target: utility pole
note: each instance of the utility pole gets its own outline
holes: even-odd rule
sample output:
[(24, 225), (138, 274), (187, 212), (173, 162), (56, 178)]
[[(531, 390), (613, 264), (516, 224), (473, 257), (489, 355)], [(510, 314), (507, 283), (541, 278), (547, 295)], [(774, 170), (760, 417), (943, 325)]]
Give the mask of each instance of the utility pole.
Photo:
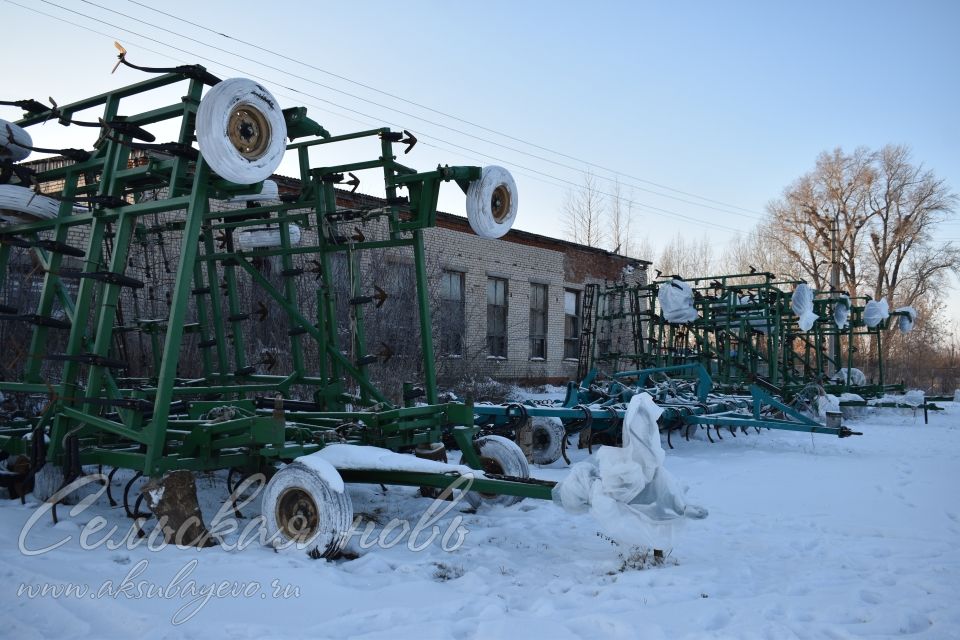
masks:
[[(840, 269), (838, 239), (839, 235), (839, 207), (834, 216), (833, 226), (831, 236), (831, 297), (836, 297), (840, 291)], [(838, 359), (840, 351), (840, 329), (836, 327), (836, 332), (830, 342), (829, 349), (829, 359), (833, 366), (833, 370), (829, 371), (832, 375), (840, 368)]]

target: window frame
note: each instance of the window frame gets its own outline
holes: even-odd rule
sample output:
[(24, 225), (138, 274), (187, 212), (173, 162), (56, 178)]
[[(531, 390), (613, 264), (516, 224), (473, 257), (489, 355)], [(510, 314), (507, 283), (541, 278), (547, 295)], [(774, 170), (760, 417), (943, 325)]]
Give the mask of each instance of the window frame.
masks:
[[(465, 306), (465, 276), (465, 272), (454, 269), (444, 269), (441, 274), (440, 292), (439, 337), (438, 351), (441, 357), (463, 357), (465, 348), (466, 321)], [(459, 299), (450, 295), (450, 288), (448, 282), (458, 281)], [(458, 345), (452, 345), (455, 341)]]
[[(580, 334), (582, 327), (582, 291), (576, 289), (564, 288), (564, 360), (579, 360)], [(567, 302), (567, 294), (574, 294), (574, 314), (568, 313)], [(573, 325), (573, 329), (571, 333), (571, 320)]]
[[(509, 279), (493, 276), (487, 276), (487, 329), (486, 333), (488, 358), (507, 359), (508, 351), (508, 344), (507, 325), (509, 309), (508, 299), (509, 295)], [(501, 315), (499, 331), (496, 325), (497, 315)], [(498, 295), (497, 291), (498, 285), (502, 285), (502, 295)], [(497, 304), (497, 297), (502, 297), (502, 304)]]
[[(529, 359), (547, 360), (547, 340), (549, 332), (549, 284), (530, 282), (530, 289), (529, 347)], [(537, 318), (541, 321), (542, 331), (536, 332)], [(539, 307), (535, 307), (534, 304), (538, 297), (543, 304)], [(539, 296), (535, 292), (542, 292)]]

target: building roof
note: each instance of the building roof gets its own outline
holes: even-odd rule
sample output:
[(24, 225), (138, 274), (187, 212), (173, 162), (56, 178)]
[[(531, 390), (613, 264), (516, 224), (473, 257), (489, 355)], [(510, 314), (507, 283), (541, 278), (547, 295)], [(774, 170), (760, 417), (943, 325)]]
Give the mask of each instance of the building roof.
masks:
[[(511, 229), (501, 240), (532, 246), (556, 250), (572, 249), (583, 252), (592, 253), (608, 257), (616, 257), (644, 268), (652, 264), (651, 261), (615, 253), (604, 249), (517, 229)], [(445, 212), (437, 211), (437, 221), (439, 227), (464, 232), (470, 232), (469, 222), (466, 217)], [(380, 206), (387, 204), (385, 199), (367, 194), (353, 192), (337, 188), (338, 199)], [(293, 190), (299, 188), (300, 180), (289, 176), (275, 175), (271, 177), (278, 182), (278, 186), (283, 186)]]

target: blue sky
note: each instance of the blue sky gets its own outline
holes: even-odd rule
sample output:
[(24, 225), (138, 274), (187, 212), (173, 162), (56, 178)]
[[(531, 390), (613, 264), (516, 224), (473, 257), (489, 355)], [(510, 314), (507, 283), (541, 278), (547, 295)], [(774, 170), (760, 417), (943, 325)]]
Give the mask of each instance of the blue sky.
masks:
[[(335, 134), (384, 123), (414, 131), (423, 143), (405, 161), (419, 170), (449, 164), (502, 164), (514, 171), (521, 193), (520, 229), (559, 234), (559, 210), (566, 189), (590, 163), (620, 172), (626, 191), (633, 187), (635, 221), (656, 246), (677, 232), (699, 236), (706, 232), (720, 245), (757, 222), (766, 203), (812, 166), (819, 151), (905, 142), (916, 158), (960, 191), (959, 39), (960, 2), (611, 2), (605, 3), (527, 2), (444, 3), (434, 2), (168, 2), (154, 6), (177, 16), (436, 110), (430, 111), (248, 47), (124, 0), (94, 0), (106, 10), (87, 2), (51, 0), (92, 20), (39, 0), (13, 0), (68, 21), (69, 25), (0, 0), (0, 17), (5, 25), (5, 98), (53, 96), (62, 103), (143, 78), (128, 68), (109, 75), (114, 58), (111, 37), (124, 42), (134, 63), (170, 65), (169, 57), (202, 63), (221, 76), (260, 75), (285, 106), (302, 103)], [(50, 125), (36, 136), (38, 143), (84, 145), (87, 132)], [(453, 185), (441, 197), (441, 208), (462, 214), (463, 198)], [(944, 228), (944, 238), (960, 240), (960, 217)], [(254, 63), (208, 47), (205, 43), (252, 58)], [(18, 111), (0, 106), (0, 117), (15, 119)], [(348, 150), (359, 157), (377, 152), (368, 147)], [(614, 174), (595, 168), (602, 180)], [(118, 29), (123, 26), (157, 42)]]

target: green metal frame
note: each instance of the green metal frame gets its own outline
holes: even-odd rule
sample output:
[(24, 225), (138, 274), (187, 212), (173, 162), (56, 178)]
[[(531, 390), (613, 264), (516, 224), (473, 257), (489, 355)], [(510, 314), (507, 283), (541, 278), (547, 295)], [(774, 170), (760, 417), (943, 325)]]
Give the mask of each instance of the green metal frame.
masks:
[[(46, 463), (64, 465), (74, 438), (81, 464), (129, 468), (154, 477), (175, 469), (204, 470), (239, 468), (252, 472), (320, 450), (328, 441), (378, 446), (400, 451), (437, 441), (452, 427), (466, 463), (479, 470), (482, 464), (471, 443), (476, 432), (471, 404), (438, 402), (423, 231), (435, 224), (440, 183), (454, 182), (464, 189), (482, 174), (479, 166), (444, 166), (422, 173), (398, 163), (393, 146), (400, 137), (384, 127), (333, 137), (298, 108), (284, 110), (291, 137), (312, 136), (286, 147), (298, 156), (302, 189), (295, 201), (223, 211), (212, 210), (209, 199), (260, 191), (262, 185), (235, 185), (216, 177), (202, 156), (144, 154), (132, 162), (132, 140), (123, 135), (101, 136), (88, 160), (44, 171), (35, 176), (40, 187), (63, 200), (57, 218), (0, 227), (0, 292), (5, 284), (12, 246), (54, 240), (31, 250), (45, 270), (38, 308), (20, 312), (49, 318), (58, 303), (69, 319), (69, 333), (62, 354), (49, 353), (51, 326), (33, 327), (27, 361), (19, 380), (0, 380), (3, 394), (47, 394), (48, 407), (33, 418), (12, 418), (0, 425), (0, 450), (17, 455), (28, 452), (28, 436), (49, 433)], [(351, 344), (344, 344), (337, 327), (337, 302), (331, 274), (334, 257), (343, 253), (351, 266), (350, 295), (361, 297), (362, 252), (402, 248), (412, 252), (420, 328), (426, 406), (394, 406), (368, 376), (369, 358), (351, 360), (345, 353), (366, 354), (363, 303), (353, 307)], [(195, 139), (194, 123), (204, 84), (193, 75), (173, 72), (61, 107), (62, 120), (87, 109), (102, 108), (103, 121), (121, 119), (142, 126), (168, 121), (180, 124), (177, 143), (188, 148)], [(176, 259), (166, 317), (119, 324), (117, 309), (130, 279), (124, 280), (131, 253), (156, 245), (163, 232), (177, 232), (184, 240), (168, 250)], [(241, 283), (259, 288), (289, 323), (291, 371), (281, 375), (259, 373), (246, 357)], [(344, 237), (336, 189), (343, 173), (378, 171), (383, 181), (387, 203), (363, 214), (384, 224), (386, 236), (375, 241)], [(376, 159), (329, 166), (310, 166), (310, 149), (365, 138), (377, 141)], [(151, 342), (154, 362), (147, 375), (135, 380), (118, 377), (120, 336), (138, 334)], [(346, 480), (448, 487), (455, 479), (447, 475), (372, 472), (343, 472)], [(140, 113), (120, 115), (126, 100), (173, 84), (186, 85), (183, 100)], [(277, 227), (281, 239), (279, 247), (239, 252), (232, 242), (237, 232), (269, 223)], [(549, 498), (549, 485), (479, 477), (475, 487), (486, 492)], [(85, 240), (79, 286), (71, 296), (61, 268), (66, 244), (79, 233)], [(294, 284), (307, 257), (316, 260), (319, 279), (315, 310), (303, 309)], [(279, 255), (286, 281), (279, 288), (262, 275), (253, 262)], [(290, 398), (295, 387), (313, 389), (312, 400), (283, 408), (273, 397)], [(198, 379), (181, 379), (177, 369), (190, 359), (198, 362), (204, 374)], [(72, 198), (98, 195), (101, 201), (82, 214), (72, 211)], [(310, 231), (314, 241), (293, 245), (289, 228), (295, 223)], [(50, 114), (30, 114), (16, 124), (27, 128), (45, 122)], [(309, 371), (305, 349), (312, 340), (320, 365)], [(203, 417), (212, 409), (233, 408), (221, 422)], [(198, 350), (185, 349), (184, 334), (198, 334)], [(170, 218), (160, 226), (149, 221), (159, 213)]]

